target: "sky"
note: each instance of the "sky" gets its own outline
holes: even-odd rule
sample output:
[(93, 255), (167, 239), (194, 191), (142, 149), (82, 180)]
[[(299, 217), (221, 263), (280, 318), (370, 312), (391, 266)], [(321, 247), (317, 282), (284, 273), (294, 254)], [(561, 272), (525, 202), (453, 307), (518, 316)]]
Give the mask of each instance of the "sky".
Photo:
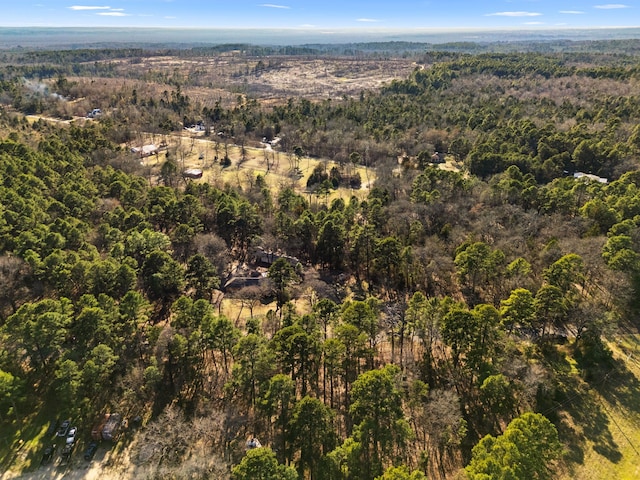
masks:
[(9, 27), (28, 26), (75, 27), (189, 27), (212, 28), (283, 28), (317, 30), (333, 28), (340, 29), (387, 29), (394, 30), (417, 29), (522, 29), (620, 27), (640, 27), (640, 0), (624, 0), (620, 3), (609, 3), (605, 1), (563, 0), (324, 0), (86, 0), (0, 0), (0, 26)]

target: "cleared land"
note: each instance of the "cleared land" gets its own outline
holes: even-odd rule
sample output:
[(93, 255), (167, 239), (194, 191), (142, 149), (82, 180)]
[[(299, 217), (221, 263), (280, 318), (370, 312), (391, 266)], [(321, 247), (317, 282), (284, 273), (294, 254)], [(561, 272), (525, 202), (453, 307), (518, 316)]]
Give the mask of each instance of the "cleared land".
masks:
[(116, 71), (126, 78), (137, 77), (151, 83), (171, 79), (189, 86), (183, 91), (196, 101), (205, 101), (211, 96), (226, 92), (246, 93), (253, 97), (279, 102), (291, 98), (323, 99), (357, 95), (363, 90), (373, 90), (396, 78), (405, 78), (416, 66), (411, 59), (379, 58), (326, 57), (322, 58), (298, 56), (247, 57), (238, 51), (211, 57), (182, 59), (177, 57), (152, 57), (114, 62)]
[[(353, 195), (361, 199), (366, 197), (376, 178), (374, 169), (361, 166), (341, 166), (332, 160), (312, 158), (306, 156), (296, 159), (294, 155), (273, 149), (268, 145), (240, 147), (229, 142), (225, 148), (224, 142), (194, 136), (176, 135), (162, 136), (145, 134), (141, 139), (142, 143), (153, 143), (157, 145), (164, 140), (168, 145), (168, 150), (162, 150), (157, 154), (139, 160), (152, 185), (158, 184), (160, 168), (166, 159), (166, 151), (175, 159), (181, 171), (188, 169), (199, 169), (203, 171), (203, 179), (194, 181), (204, 181), (221, 188), (226, 184), (245, 189), (250, 188), (255, 182), (257, 175), (262, 175), (272, 191), (276, 192), (285, 187), (292, 187), (299, 193), (309, 196), (308, 201), (318, 203), (329, 202), (338, 197), (347, 200)], [(325, 196), (316, 196), (312, 190), (307, 188), (306, 183), (314, 168), (321, 163), (329, 171), (334, 165), (351, 174), (360, 173), (362, 184), (360, 190), (342, 187)], [(220, 165), (219, 159), (224, 158), (225, 150), (231, 161), (231, 165), (224, 167)], [(132, 162), (137, 159), (132, 153)]]

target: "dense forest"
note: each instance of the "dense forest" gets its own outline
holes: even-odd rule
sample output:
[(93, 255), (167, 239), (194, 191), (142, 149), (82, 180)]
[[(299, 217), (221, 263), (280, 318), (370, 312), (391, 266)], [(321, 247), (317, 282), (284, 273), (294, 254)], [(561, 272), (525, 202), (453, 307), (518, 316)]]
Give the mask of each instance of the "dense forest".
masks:
[[(263, 103), (251, 80), (280, 69), (287, 55), (329, 55), (317, 46), (275, 51), (237, 46), (149, 54), (143, 50), (6, 52), (0, 65), (0, 422), (2, 469), (35, 470), (47, 441), (45, 430), (51, 418), (71, 418), (87, 439), (97, 417), (116, 410), (129, 420), (112, 454), (127, 455), (139, 478), (328, 479), (417, 480), (426, 478), (531, 479), (583, 477), (585, 464), (603, 463), (624, 477), (637, 463), (639, 380), (626, 362), (637, 349), (640, 278), (640, 67), (634, 44), (585, 43), (583, 50), (498, 52), (464, 43), (437, 50), (404, 51), (413, 72), (378, 89), (335, 98), (292, 98)], [(244, 158), (228, 158), (227, 150), (268, 142), (294, 162), (315, 162), (304, 191), (291, 182), (268, 183), (269, 168), (243, 183), (183, 180), (178, 153), (158, 154), (153, 173), (132, 159), (128, 147), (144, 134), (178, 136), (189, 125), (199, 125), (229, 166)], [(244, 66), (231, 66), (228, 86), (195, 67), (160, 69), (136, 68), (146, 56), (205, 57), (230, 53)], [(257, 248), (279, 254), (264, 265), (264, 278), (238, 289), (224, 288), (238, 266), (255, 264)], [(622, 442), (605, 404), (628, 410), (626, 442)], [(374, 62), (398, 54), (402, 46), (369, 47)], [(87, 105), (102, 107), (103, 115), (94, 121), (56, 122), (86, 114)], [(191, 97), (197, 89), (225, 87), (231, 96)], [(331, 52), (348, 66), (362, 45)], [(358, 169), (375, 171), (375, 182), (363, 187)], [(104, 87), (106, 78), (127, 78), (111, 90)], [(254, 437), (262, 447), (247, 448)]]

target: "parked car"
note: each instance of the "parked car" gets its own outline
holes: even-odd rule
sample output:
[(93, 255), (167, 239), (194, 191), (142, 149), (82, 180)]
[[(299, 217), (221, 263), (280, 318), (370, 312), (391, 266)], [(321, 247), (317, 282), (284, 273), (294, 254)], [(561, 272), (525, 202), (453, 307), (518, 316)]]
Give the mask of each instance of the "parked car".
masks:
[(56, 444), (50, 444), (44, 451), (42, 456), (41, 463), (43, 465), (49, 462), (53, 456), (55, 452), (56, 448)]
[(63, 421), (59, 428), (57, 432), (57, 436), (60, 437), (66, 437), (70, 427), (70, 419), (69, 421), (68, 419)]
[(68, 444), (66, 445), (65, 445), (61, 453), (59, 466), (65, 466), (69, 463), (70, 459), (73, 449), (73, 444)]
[(50, 421), (46, 434), (47, 437), (52, 437), (57, 432), (59, 420), (58, 419), (54, 419)]
[(98, 447), (98, 443), (95, 441), (91, 441), (93, 442), (90, 442), (86, 450), (85, 449), (84, 458), (85, 460), (89, 461), (92, 459), (96, 452)]
[(68, 431), (66, 439), (66, 443), (67, 445), (71, 445), (75, 442), (76, 438), (77, 431), (77, 427), (71, 427)]

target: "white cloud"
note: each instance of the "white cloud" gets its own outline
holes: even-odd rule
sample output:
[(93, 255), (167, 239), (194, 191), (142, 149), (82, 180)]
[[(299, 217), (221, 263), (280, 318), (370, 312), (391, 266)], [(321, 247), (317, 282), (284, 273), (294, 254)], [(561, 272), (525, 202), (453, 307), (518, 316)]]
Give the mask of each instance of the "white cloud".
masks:
[(98, 11), (95, 15), (104, 16), (121, 17), (130, 16), (130, 14), (124, 13), (125, 8), (113, 8), (109, 6), (99, 6), (77, 5), (67, 7), (67, 8), (74, 11)]
[(290, 9), (291, 7), (283, 5), (271, 4), (262, 4), (257, 6), (269, 8), (284, 9)]
[(360, 18), (356, 19), (357, 22), (361, 22), (374, 23), (379, 22), (381, 21), (377, 19), (367, 18)]
[(622, 9), (629, 8), (629, 6), (624, 4), (605, 4), (601, 5), (595, 5), (594, 8), (599, 9)]
[(524, 25), (542, 25), (545, 23), (543, 22), (539, 22), (533, 21), (531, 22), (525, 22)]
[(495, 16), (516, 17), (532, 17), (541, 16), (542, 14), (537, 12), (515, 11), (508, 11), (504, 12), (498, 12), (489, 14), (485, 14), (485, 16)]
[(109, 6), (92, 6), (74, 5), (76, 6), (72, 6), (68, 7), (68, 9), (76, 11), (95, 10), (109, 10), (112, 8)]
[(576, 15), (580, 14), (584, 14), (586, 12), (574, 10), (562, 10), (564, 11), (559, 11), (560, 14), (576, 14)]

